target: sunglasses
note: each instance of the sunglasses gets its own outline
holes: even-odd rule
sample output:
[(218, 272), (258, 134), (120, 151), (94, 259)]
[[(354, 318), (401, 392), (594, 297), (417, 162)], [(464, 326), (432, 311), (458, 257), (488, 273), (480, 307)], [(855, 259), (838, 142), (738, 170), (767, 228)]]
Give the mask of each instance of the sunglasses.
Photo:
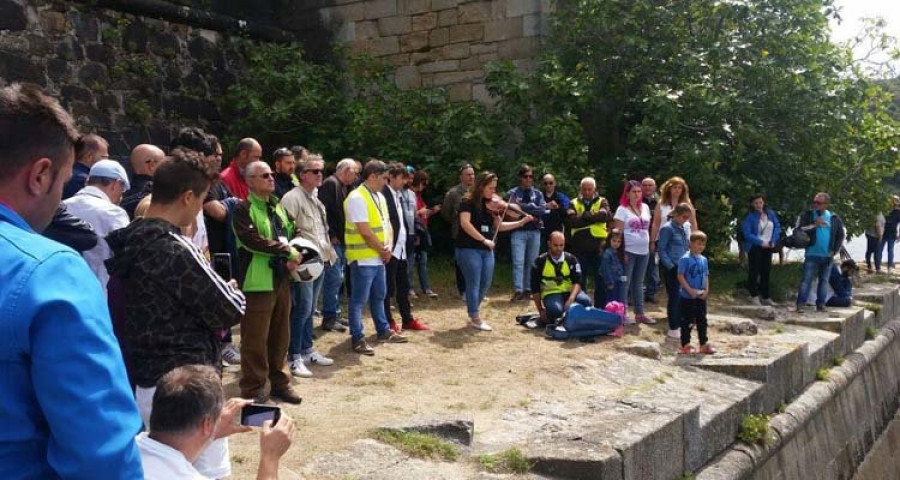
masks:
[(266, 179), (267, 179), (273, 178), (273, 173), (269, 172), (265, 172), (265, 173), (254, 175), (250, 175), (253, 177), (260, 177)]
[(304, 169), (302, 173), (322, 174), (324, 170), (320, 169)]
[(532, 179), (534, 178), (533, 174), (523, 174), (525, 175), (520, 175), (520, 178), (525, 179)]
[(551, 186), (556, 184), (553, 182), (545, 182), (547, 181), (543, 182), (543, 185)]

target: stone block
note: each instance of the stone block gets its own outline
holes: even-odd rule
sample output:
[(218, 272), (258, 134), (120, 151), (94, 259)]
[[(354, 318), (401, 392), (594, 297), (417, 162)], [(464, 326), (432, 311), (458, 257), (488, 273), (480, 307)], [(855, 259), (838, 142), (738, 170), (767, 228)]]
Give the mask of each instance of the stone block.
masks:
[(97, 107), (103, 111), (110, 112), (117, 112), (121, 110), (122, 106), (120, 98), (114, 94), (109, 93), (101, 95), (97, 99)]
[(786, 323), (824, 330), (835, 333), (840, 334), (838, 349), (838, 353), (845, 355), (855, 350), (865, 342), (865, 330), (870, 323), (866, 318), (865, 309), (845, 309), (848, 313), (841, 312), (835, 317), (825, 314), (810, 312), (803, 315), (793, 316), (785, 320)]
[(414, 16), (411, 22), (412, 31), (424, 31), (431, 30), (437, 27), (438, 21), (438, 14), (435, 12)]
[(365, 2), (358, 2), (344, 5), (341, 5), (331, 8), (331, 17), (332, 21), (337, 20), (341, 22), (353, 22), (360, 21), (365, 19)]
[(392, 55), (385, 57), (385, 61), (394, 66), (406, 66), (410, 64), (410, 54), (406, 53), (399, 53), (401, 54)]
[(106, 45), (97, 43), (99, 44), (90, 44), (85, 47), (86, 56), (90, 60), (97, 62), (106, 62), (115, 58), (114, 50)]
[(77, 101), (87, 103), (93, 102), (93, 96), (90, 90), (81, 86), (73, 85), (64, 85), (60, 90), (60, 94), (65, 102), (72, 102)]
[(735, 335), (756, 335), (758, 332), (758, 327), (751, 319), (732, 319), (728, 318), (723, 320), (716, 325), (717, 329)]
[(127, 51), (134, 53), (147, 53), (147, 47), (150, 35), (152, 33), (145, 23), (137, 19), (131, 23), (125, 28), (122, 39), (123, 45)]
[(84, 56), (81, 45), (71, 37), (67, 37), (57, 45), (57, 56), (62, 59), (69, 61), (83, 60)]
[(95, 16), (87, 15), (77, 11), (69, 12), (69, 17), (75, 28), (75, 33), (77, 37), (83, 41), (100, 41), (99, 26), (99, 21)]
[(463, 59), (469, 57), (470, 53), (470, 49), (469, 44), (463, 43), (456, 44), (452, 44), (448, 45), (443, 48), (443, 57), (446, 59)]
[(498, 51), (500, 58), (512, 60), (521, 59), (529, 59), (533, 57), (537, 50), (537, 40), (533, 38), (520, 38), (504, 41), (499, 44)]
[(338, 30), (337, 37), (338, 41), (342, 43), (348, 43), (352, 42), (356, 40), (356, 22), (352, 22), (342, 23)]
[(53, 11), (44, 11), (40, 13), (40, 21), (45, 33), (49, 35), (58, 35), (66, 33), (68, 29), (68, 22), (64, 13)]
[(409, 16), (397, 16), (393, 17), (389, 17), (378, 19), (378, 30), (381, 36), (385, 36), (400, 35), (408, 33), (411, 31), (411, 21)]
[(454, 71), (435, 73), (431, 81), (432, 85), (437, 86), (442, 86), (472, 80), (479, 79), (483, 76), (483, 72), (479, 70), (475, 71)]
[(470, 50), (472, 55), (477, 55), (487, 53), (494, 53), (498, 51), (498, 44), (494, 43), (488, 44), (475, 44), (471, 45)]
[(775, 320), (777, 317), (777, 313), (773, 307), (769, 306), (739, 305), (733, 305), (729, 308), (735, 313), (752, 318), (759, 318), (765, 320)]
[(375, 38), (379, 37), (378, 28), (378, 22), (374, 21), (355, 22), (355, 40), (363, 40)]
[(101, 88), (109, 83), (109, 77), (107, 71), (106, 66), (100, 63), (94, 62), (90, 62), (81, 67), (78, 73), (78, 78), (80, 83), (92, 89)]
[(367, 0), (364, 7), (365, 19), (376, 19), (398, 15), (398, 0)]
[(480, 41), (484, 37), (485, 27), (483, 24), (467, 24), (465, 25), (456, 25), (449, 27), (449, 39), (450, 43)]
[(536, 13), (540, 12), (541, 6), (541, 0), (516, 0), (507, 2), (506, 17), (519, 17), (524, 15)]
[(450, 101), (470, 101), (472, 98), (472, 87), (471, 83), (458, 83), (450, 85), (448, 92), (448, 97)]
[[(598, 425), (595, 430), (584, 435), (584, 442), (608, 446), (620, 453), (622, 465), (622, 479), (668, 480), (676, 478), (684, 472), (684, 427), (683, 414), (663, 412), (658, 413), (641, 409), (630, 413), (622, 413), (626, 418), (619, 419), (607, 427)], [(617, 428), (612, 432), (610, 427)]]
[(400, 53), (399, 41), (399, 37), (395, 36), (378, 38), (369, 40), (367, 50), (376, 56), (385, 56)]
[(427, 50), (429, 47), (429, 33), (424, 31), (422, 32), (414, 32), (410, 34), (401, 36), (400, 39), (400, 50), (403, 52), (417, 52)]
[(439, 59), (441, 51), (440, 49), (434, 49), (426, 52), (415, 52), (410, 55), (410, 63), (414, 65), (421, 65), (421, 64), (433, 62)]
[(473, 70), (482, 68), (485, 62), (481, 61), (478, 56), (474, 56), (460, 60), (460, 70)]
[(484, 25), (484, 41), (489, 42), (500, 41), (522, 37), (523, 25), (523, 21), (521, 17), (511, 19), (499, 20), (489, 22)]
[(428, 12), (432, 9), (432, 0), (398, 0), (398, 13), (405, 15), (413, 15)]
[(29, 49), (30, 47), (28, 39), (22, 36), (16, 35), (0, 35), (0, 50), (4, 50), (10, 52), (20, 52), (24, 54), (28, 54), (31, 53)]
[(428, 73), (449, 72), (456, 71), (459, 66), (459, 62), (456, 60), (450, 60), (446, 61), (438, 61), (424, 64), (420, 65), (419, 70), (422, 73)]
[(449, 9), (438, 12), (438, 25), (443, 27), (446, 26), (455, 25), (459, 23), (458, 18), (458, 9)]
[(432, 0), (431, 5), (431, 10), (438, 11), (456, 7), (463, 1), (461, 0)]
[(609, 446), (588, 444), (579, 440), (566, 441), (558, 440), (550, 442), (542, 442), (538, 444), (531, 444), (523, 448), (523, 453), (532, 465), (531, 471), (537, 474), (547, 475), (552, 478), (594, 480), (622, 480), (622, 467), (621, 458), (618, 452)]
[(523, 28), (522, 35), (525, 37), (531, 37), (538, 36), (542, 34), (542, 20), (541, 15), (537, 14), (530, 15), (523, 16)]
[(497, 101), (497, 99), (491, 96), (487, 88), (484, 84), (475, 84), (473, 87), (473, 100), (474, 100), (484, 105), (494, 105)]
[(394, 78), (395, 82), (400, 88), (405, 90), (419, 88), (421, 85), (421, 76), (418, 71), (418, 68), (414, 66), (406, 66), (404, 67), (399, 67), (395, 72)]
[(433, 30), (429, 34), (429, 45), (432, 47), (436, 47), (445, 45), (449, 43), (449, 28), (438, 28)]
[(458, 11), (458, 23), (462, 24), (471, 23), (482, 23), (490, 19), (491, 15), (491, 2), (487, 1), (478, 1), (480, 2), (468, 3), (459, 6)]
[(47, 73), (50, 78), (54, 79), (54, 82), (64, 82), (69, 80), (71, 75), (71, 65), (68, 61), (56, 58), (47, 61)]
[[(53, 45), (44, 37), (37, 35), (29, 35), (27, 38), (27, 52), (31, 55), (38, 56), (46, 56), (52, 54), (55, 50)], [(26, 50), (26, 49), (14, 49), (17, 50)]]
[(418, 418), (402, 422), (398, 424), (389, 425), (382, 427), (391, 430), (429, 434), (457, 442), (463, 445), (471, 445), (474, 434), (474, 419), (470, 417), (440, 417), (436, 418)]
[(0, 0), (0, 30), (19, 31), (25, 30), (28, 24), (27, 17), (24, 6), (13, 0)]

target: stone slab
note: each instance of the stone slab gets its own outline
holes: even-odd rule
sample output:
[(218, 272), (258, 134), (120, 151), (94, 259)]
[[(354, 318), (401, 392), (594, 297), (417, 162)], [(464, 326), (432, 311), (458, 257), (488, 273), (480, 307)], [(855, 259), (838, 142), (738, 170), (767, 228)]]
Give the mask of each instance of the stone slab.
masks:
[(523, 453), (533, 465), (532, 472), (547, 475), (557, 479), (588, 480), (622, 480), (622, 466), (620, 454), (612, 447), (595, 445), (579, 440), (558, 440), (556, 441), (529, 445), (522, 449)]
[(848, 308), (829, 308), (829, 312), (821, 312), (809, 311), (801, 315), (790, 315), (785, 319), (785, 323), (829, 331), (839, 335), (839, 342), (838, 351), (841, 355), (845, 355), (859, 347), (865, 340), (867, 323), (864, 309), (856, 307)]

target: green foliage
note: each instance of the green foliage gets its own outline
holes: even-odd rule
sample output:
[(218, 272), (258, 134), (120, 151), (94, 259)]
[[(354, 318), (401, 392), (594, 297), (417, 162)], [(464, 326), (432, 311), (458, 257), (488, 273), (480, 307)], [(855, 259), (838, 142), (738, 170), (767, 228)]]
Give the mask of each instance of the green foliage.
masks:
[(828, 380), (830, 372), (830, 368), (826, 367), (820, 367), (816, 372), (816, 379), (819, 381), (824, 381)]
[(133, 99), (125, 103), (125, 112), (126, 116), (137, 124), (145, 126), (149, 124), (154, 114), (154, 110), (150, 105), (148, 101), (144, 99)]
[(531, 469), (533, 465), (518, 448), (510, 448), (510, 449), (494, 454), (481, 455), (478, 460), (481, 466), (486, 470), (493, 473), (511, 473), (522, 474), (526, 473)]
[(833, 365), (837, 367), (837, 366), (841, 366), (844, 362), (845, 360), (844, 356), (840, 355), (838, 355), (833, 358)]
[(876, 338), (878, 334), (878, 328), (871, 326), (870, 326), (866, 328), (865, 332), (865, 336), (866, 340), (872, 340)]
[(438, 460), (455, 461), (459, 458), (459, 450), (457, 446), (434, 435), (428, 434), (387, 429), (377, 429), (372, 434), (373, 438), (380, 441), (394, 446), (406, 453), (414, 457)]
[(679, 478), (678, 476), (678, 480), (695, 480), (695, 476), (692, 472), (686, 471)]
[(770, 417), (766, 415), (746, 415), (742, 418), (737, 439), (749, 444), (755, 444), (753, 443), (763, 444), (767, 441), (770, 435), (769, 428), (769, 423)]

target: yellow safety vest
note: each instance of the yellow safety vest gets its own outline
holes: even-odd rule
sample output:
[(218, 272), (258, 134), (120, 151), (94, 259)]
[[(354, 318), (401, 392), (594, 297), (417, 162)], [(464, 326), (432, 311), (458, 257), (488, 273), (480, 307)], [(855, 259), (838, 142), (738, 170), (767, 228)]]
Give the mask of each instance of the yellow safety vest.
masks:
[[(578, 232), (589, 228), (592, 236), (596, 238), (605, 238), (608, 236), (607, 227), (607, 222), (598, 222), (584, 227), (574, 228), (570, 231), (573, 236)], [(586, 208), (579, 197), (571, 201), (577, 215), (582, 215)], [(604, 197), (598, 197), (596, 201), (592, 204), (590, 209), (593, 214), (599, 211), (604, 201)]]
[(381, 244), (385, 244), (385, 229), (382, 217), (387, 215), (385, 205), (376, 204), (375, 194), (369, 192), (365, 185), (361, 185), (348, 195), (344, 201), (345, 221), (345, 233), (346, 255), (349, 263), (356, 261), (375, 258), (379, 258), (379, 252), (369, 247), (360, 233), (355, 223), (351, 222), (347, 213), (348, 201), (352, 195), (359, 195), (365, 200), (368, 212), (369, 225)]
[(567, 261), (564, 256), (561, 263), (558, 274), (554, 263), (548, 254), (542, 273), (541, 294), (542, 298), (552, 294), (565, 293), (571, 293), (573, 286), (570, 275), (571, 271)]

